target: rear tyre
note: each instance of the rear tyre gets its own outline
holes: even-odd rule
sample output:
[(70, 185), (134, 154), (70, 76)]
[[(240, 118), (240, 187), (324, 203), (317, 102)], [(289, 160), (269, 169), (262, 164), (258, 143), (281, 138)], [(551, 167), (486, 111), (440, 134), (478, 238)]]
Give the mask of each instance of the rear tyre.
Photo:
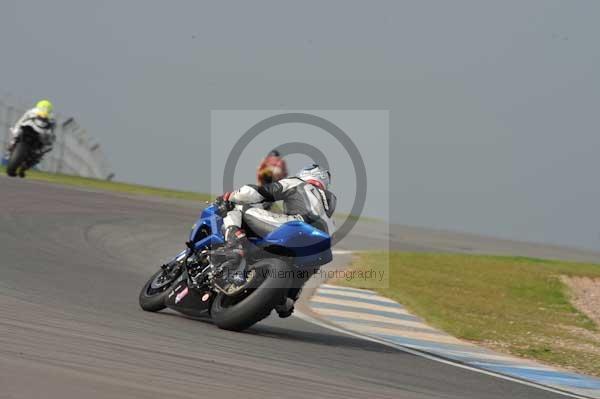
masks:
[(270, 258), (259, 261), (250, 267), (255, 270), (256, 283), (253, 281), (246, 293), (235, 297), (231, 297), (221, 293), (216, 296), (211, 307), (211, 318), (219, 328), (234, 331), (242, 331), (269, 316), (274, 307), (282, 301), (292, 282), (291, 278), (281, 278), (293, 272), (286, 262), (276, 258)]
[(25, 142), (21, 141), (16, 144), (16, 145), (12, 152), (7, 165), (7, 175), (11, 177), (17, 176), (17, 172), (19, 168), (24, 162), (26, 158), (29, 151), (28, 145)]
[(141, 308), (146, 311), (155, 312), (162, 310), (166, 308), (165, 302), (171, 287), (180, 281), (181, 274), (181, 270), (177, 273), (173, 274), (169, 277), (168, 273), (161, 269), (148, 280), (141, 290), (139, 296), (139, 303)]

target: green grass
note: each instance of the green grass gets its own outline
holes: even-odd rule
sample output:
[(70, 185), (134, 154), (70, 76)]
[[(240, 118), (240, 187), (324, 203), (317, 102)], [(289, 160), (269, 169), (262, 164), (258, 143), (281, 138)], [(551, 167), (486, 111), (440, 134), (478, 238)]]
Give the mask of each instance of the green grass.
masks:
[(567, 288), (560, 280), (560, 276), (584, 276), (600, 278), (600, 265), (546, 260), (520, 257), (476, 256), (457, 254), (432, 254), (392, 252), (364, 252), (355, 257), (352, 268), (358, 270), (373, 270), (386, 272), (389, 286), (374, 279), (366, 280), (338, 280), (339, 284), (360, 288), (372, 289), (403, 304), (414, 313), (424, 318), (428, 323), (457, 337), (486, 345), (501, 351), (575, 369), (589, 374), (600, 375), (600, 342), (597, 325), (571, 305)]
[[(114, 182), (103, 180), (66, 175), (40, 172), (36, 171), (28, 171), (26, 179), (87, 188), (128, 194), (152, 196), (187, 200), (198, 201), (209, 201), (215, 197), (207, 194), (173, 190), (126, 183)], [(5, 174), (5, 168), (0, 166), (0, 173)]]

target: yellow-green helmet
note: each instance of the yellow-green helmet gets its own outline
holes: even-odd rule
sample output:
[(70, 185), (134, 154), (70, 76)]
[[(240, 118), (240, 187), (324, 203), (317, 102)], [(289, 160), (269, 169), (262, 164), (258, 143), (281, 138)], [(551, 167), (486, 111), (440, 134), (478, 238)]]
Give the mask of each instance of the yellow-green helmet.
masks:
[(40, 117), (44, 118), (48, 118), (51, 113), (52, 113), (53, 109), (53, 104), (48, 100), (41, 100), (36, 104), (37, 114)]

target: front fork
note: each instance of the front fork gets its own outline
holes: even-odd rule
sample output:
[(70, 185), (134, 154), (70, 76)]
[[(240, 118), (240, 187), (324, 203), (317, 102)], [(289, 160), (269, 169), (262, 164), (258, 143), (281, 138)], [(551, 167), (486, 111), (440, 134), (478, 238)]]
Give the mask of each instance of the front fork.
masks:
[(211, 263), (209, 257), (208, 250), (203, 250), (199, 252), (192, 241), (188, 241), (186, 244), (187, 250), (178, 257), (186, 274), (189, 285), (193, 288), (200, 288), (206, 277), (209, 282), (213, 280), (217, 270), (209, 270), (214, 267)]

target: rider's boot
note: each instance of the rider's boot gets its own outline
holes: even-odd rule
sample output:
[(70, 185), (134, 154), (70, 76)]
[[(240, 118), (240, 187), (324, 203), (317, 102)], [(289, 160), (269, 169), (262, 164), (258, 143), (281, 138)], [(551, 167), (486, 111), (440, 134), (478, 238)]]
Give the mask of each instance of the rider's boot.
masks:
[(219, 256), (224, 258), (224, 262), (220, 265), (224, 268), (228, 270), (228, 274), (232, 279), (234, 284), (239, 285), (243, 284), (245, 281), (244, 271), (245, 273), (245, 263), (244, 261), (246, 249), (248, 248), (248, 242), (244, 230), (236, 226), (229, 226), (225, 232), (225, 247), (212, 251), (213, 255)]
[(294, 307), (295, 303), (298, 299), (302, 290), (301, 286), (300, 288), (292, 288), (284, 298), (281, 303), (276, 306), (275, 305), (275, 309), (278, 314), (280, 318), (286, 318), (292, 315), (294, 311)]
[(294, 311), (294, 307), (295, 303), (300, 297), (303, 287), (310, 278), (313, 275), (319, 270), (316, 268), (312, 270), (307, 270), (309, 274), (303, 274), (301, 278), (295, 279), (291, 287), (288, 291), (284, 298), (275, 308), (276, 311), (281, 318), (286, 318), (292, 315)]
[(286, 318), (292, 315), (294, 311), (294, 308), (295, 300), (286, 296), (283, 301), (279, 304), (275, 306), (275, 309), (278, 314), (280, 318)]

